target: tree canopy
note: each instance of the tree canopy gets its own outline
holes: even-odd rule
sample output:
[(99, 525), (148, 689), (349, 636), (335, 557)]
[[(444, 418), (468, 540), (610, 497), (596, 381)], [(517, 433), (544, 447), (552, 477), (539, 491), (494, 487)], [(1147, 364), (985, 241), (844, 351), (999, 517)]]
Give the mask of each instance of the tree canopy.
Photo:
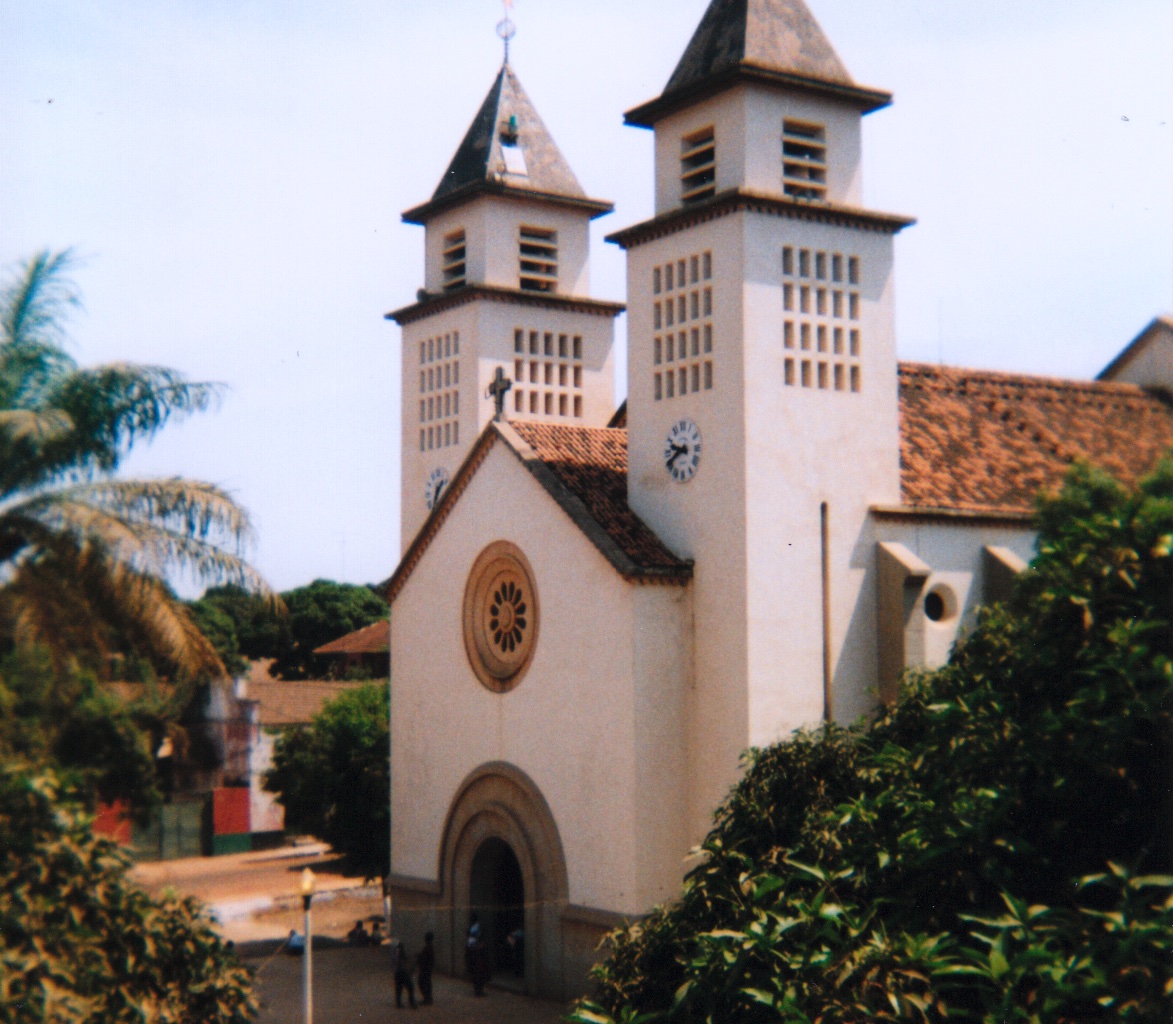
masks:
[(66, 348), (66, 318), (81, 302), (69, 274), (75, 262), (69, 252), (37, 253), (0, 284), (0, 642), (28, 649), (40, 644), (60, 666), (82, 665), (104, 674), (110, 656), (125, 648), (143, 652), (188, 675), (221, 674), (220, 658), (165, 581), (174, 570), (206, 584), (231, 581), (264, 593), (264, 583), (239, 555), (252, 533), (247, 514), (222, 490), (210, 484), (179, 479), (123, 480), (113, 475), (134, 443), (148, 439), (169, 422), (208, 408), (220, 393), (215, 384), (188, 382), (171, 369), (122, 363), (88, 368), (78, 366)]
[(1173, 463), (1166, 461), (1134, 492), (1087, 468), (1074, 469), (1061, 495), (1040, 503), (1038, 555), (1007, 605), (986, 609), (943, 670), (907, 677), (900, 699), (873, 722), (854, 729), (828, 727), (750, 754), (745, 776), (723, 804), (678, 902), (614, 933), (593, 1002), (579, 1004), (572, 1019), (583, 1023), (614, 1021), (972, 1022), (1163, 1021), (1173, 1018), (1173, 817), (1169, 803), (1173, 787)]
[(139, 1024), (143, 1021), (179, 1024), (244, 1024), (256, 1018), (257, 1005), (251, 993), (251, 977), (212, 929), (194, 899), (151, 898), (126, 877), (130, 860), (114, 843), (93, 837), (89, 823), (53, 775), (28, 775), (0, 765), (0, 1018), (8, 1024)]
[(388, 616), (388, 603), (370, 587), (320, 579), (280, 594), (283, 609), (275, 608), (272, 603), (235, 585), (210, 587), (200, 599), (190, 604), (191, 612), (232, 672), (241, 671), (244, 659), (273, 658), (272, 673), (280, 678), (295, 679), (330, 677), (338, 669), (335, 660), (314, 655), (315, 648)]
[(328, 842), (348, 859), (351, 870), (368, 877), (384, 877), (389, 869), (390, 816), (389, 757), (389, 689), (386, 683), (371, 683), (348, 691), (326, 704), (308, 727), (296, 727), (281, 734), (276, 743), (273, 766), (264, 783), (285, 807), (286, 828), (299, 829)]

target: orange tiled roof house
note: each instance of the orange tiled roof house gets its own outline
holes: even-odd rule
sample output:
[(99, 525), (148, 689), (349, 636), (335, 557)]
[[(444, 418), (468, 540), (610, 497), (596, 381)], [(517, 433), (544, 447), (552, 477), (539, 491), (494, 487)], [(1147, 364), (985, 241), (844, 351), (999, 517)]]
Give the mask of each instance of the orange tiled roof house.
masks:
[[(860, 118), (892, 101), (887, 93), (854, 82), (802, 0), (713, 0), (662, 95), (626, 113), (627, 122), (654, 132), (655, 215), (609, 236), (627, 254), (627, 306), (590, 298), (588, 228), (611, 204), (587, 197), (509, 65), (503, 66), (432, 198), (403, 216), (425, 230), (425, 283), (415, 303), (388, 315), (402, 327), (402, 560), (391, 579), (392, 887), (397, 931), (413, 947), (434, 931), (440, 968), (457, 971), (472, 910), (504, 970), (508, 935), (522, 928), (525, 949), (516, 984), (558, 998), (581, 991), (603, 929), (676, 895), (687, 857), (737, 773), (741, 752), (824, 720), (853, 721), (896, 693), (905, 668), (940, 664), (978, 605), (1000, 595), (1032, 555), (1031, 502), (1079, 457), (1133, 480), (1173, 444), (1173, 321), (1159, 318), (1092, 383), (897, 362), (893, 312), (894, 236), (912, 220), (862, 207)], [(627, 311), (627, 402), (614, 411), (613, 319)]]

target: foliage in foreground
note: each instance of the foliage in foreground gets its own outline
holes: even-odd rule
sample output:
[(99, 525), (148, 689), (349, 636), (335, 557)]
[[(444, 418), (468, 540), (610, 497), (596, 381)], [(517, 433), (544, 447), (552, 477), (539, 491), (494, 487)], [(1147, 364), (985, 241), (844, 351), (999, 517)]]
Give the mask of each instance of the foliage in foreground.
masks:
[(73, 263), (69, 252), (37, 253), (0, 284), (0, 646), (49, 650), (58, 668), (83, 667), (104, 676), (111, 656), (139, 652), (192, 676), (222, 674), (220, 659), (164, 580), (175, 570), (205, 584), (233, 581), (264, 592), (264, 583), (239, 555), (252, 531), (247, 515), (223, 490), (209, 484), (181, 479), (121, 480), (113, 475), (136, 442), (150, 439), (169, 422), (208, 408), (220, 391), (215, 385), (188, 382), (171, 369), (122, 363), (80, 368), (66, 349), (65, 319), (81, 300), (68, 275)]
[(1039, 505), (1039, 554), (1008, 606), (987, 610), (944, 669), (908, 681), (901, 701), (868, 727), (816, 731), (751, 754), (747, 772), (720, 809), (702, 848), (707, 858), (687, 877), (680, 901), (612, 934), (610, 957), (596, 972), (596, 1000), (578, 1004), (572, 1019), (582, 1024), (615, 1021), (971, 1022), (1164, 1021), (1173, 1019), (1173, 814), (1173, 635), (1169, 629), (1173, 574), (1173, 464), (1167, 461), (1132, 494), (1093, 470), (1075, 469), (1060, 495)]
[(367, 877), (384, 877), (389, 869), (390, 818), (389, 749), (389, 687), (385, 684), (371, 683), (346, 692), (325, 705), (308, 727), (297, 727), (283, 733), (277, 741), (273, 767), (266, 777), (265, 787), (276, 794), (285, 809), (286, 828), (304, 831), (330, 843), (334, 850), (346, 855), (351, 870)]
[(6, 1024), (142, 1024), (244, 1024), (255, 1019), (257, 1008), (251, 993), (251, 977), (208, 925), (193, 899), (151, 898), (127, 879), (128, 858), (113, 843), (93, 837), (87, 819), (67, 800), (52, 776), (31, 777), (0, 767), (0, 1020)]

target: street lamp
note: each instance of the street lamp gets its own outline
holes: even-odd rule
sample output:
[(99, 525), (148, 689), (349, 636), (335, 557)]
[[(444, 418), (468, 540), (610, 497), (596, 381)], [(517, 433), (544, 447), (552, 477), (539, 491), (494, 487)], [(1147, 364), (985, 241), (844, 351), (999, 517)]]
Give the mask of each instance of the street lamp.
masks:
[(311, 869), (307, 867), (302, 872), (300, 882), (300, 892), (303, 900), (305, 945), (303, 967), (303, 1014), (304, 1024), (312, 1024), (313, 1017), (312, 996), (312, 950), (311, 905), (315, 887), (315, 876)]

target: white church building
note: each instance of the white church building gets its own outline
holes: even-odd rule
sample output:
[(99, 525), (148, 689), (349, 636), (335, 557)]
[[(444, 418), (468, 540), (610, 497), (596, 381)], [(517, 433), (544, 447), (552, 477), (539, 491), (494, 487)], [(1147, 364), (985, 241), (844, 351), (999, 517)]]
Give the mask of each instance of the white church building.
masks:
[[(898, 362), (893, 313), (893, 238), (911, 219), (862, 207), (861, 117), (892, 102), (889, 93), (855, 84), (802, 0), (713, 0), (661, 95), (624, 115), (655, 135), (655, 216), (609, 236), (627, 254), (627, 307), (590, 298), (588, 225), (612, 206), (585, 193), (507, 62), (499, 72), (432, 198), (403, 215), (425, 229), (426, 275), (417, 303), (388, 315), (402, 327), (402, 559), (387, 587), (391, 602), (392, 874), (394, 929), (413, 951), (434, 931), (440, 969), (459, 973), (470, 913), (477, 912), (501, 979), (558, 998), (582, 992), (603, 931), (677, 895), (688, 857), (738, 773), (742, 752), (826, 721), (853, 722), (896, 694), (905, 668), (940, 664), (977, 605), (999, 596), (1032, 555), (1031, 502), (1080, 456), (1134, 480), (1173, 442), (1173, 321), (1158, 319), (1093, 383)], [(627, 309), (626, 406), (614, 408), (613, 322)]]

